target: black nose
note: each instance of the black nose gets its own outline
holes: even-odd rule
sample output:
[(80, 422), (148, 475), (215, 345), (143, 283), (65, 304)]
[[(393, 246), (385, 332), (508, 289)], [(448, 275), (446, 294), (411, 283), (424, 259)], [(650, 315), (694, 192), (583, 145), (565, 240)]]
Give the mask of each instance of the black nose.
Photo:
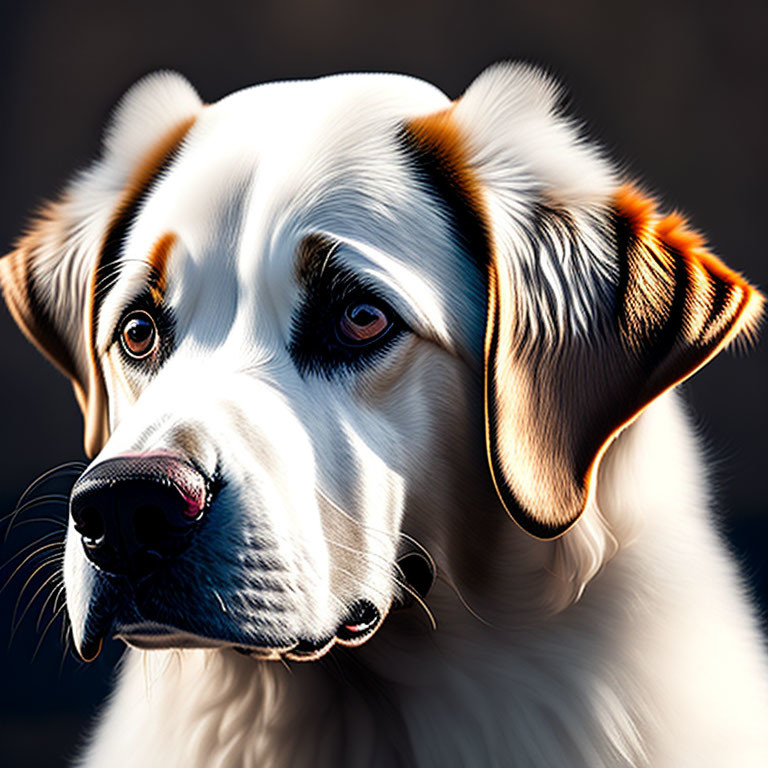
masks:
[(185, 549), (206, 511), (209, 499), (209, 485), (201, 473), (185, 461), (166, 454), (150, 454), (109, 459), (99, 464), (78, 479), (71, 494), (70, 509), (75, 528), (82, 538), (85, 553), (89, 560), (106, 572), (126, 575), (134, 579), (148, 575), (162, 563)]

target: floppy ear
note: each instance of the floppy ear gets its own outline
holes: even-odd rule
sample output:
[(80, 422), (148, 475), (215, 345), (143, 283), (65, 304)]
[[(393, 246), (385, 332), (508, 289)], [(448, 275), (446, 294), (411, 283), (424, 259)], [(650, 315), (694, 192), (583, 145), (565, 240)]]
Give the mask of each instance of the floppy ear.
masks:
[(741, 332), (754, 330), (763, 304), (761, 295), (706, 250), (698, 236), (686, 228), (679, 216), (657, 217), (654, 204), (630, 188), (619, 190), (607, 219), (610, 229), (602, 244), (615, 260), (615, 272), (601, 285), (563, 286), (562, 301), (578, 302), (569, 291), (599, 291), (584, 298), (595, 302), (587, 327), (579, 328), (574, 317), (566, 321), (572, 327), (553, 330), (549, 339), (520, 319), (519, 302), (510, 294), (516, 283), (496, 260), (492, 266), (486, 341), (486, 427), (489, 458), (497, 490), (508, 511), (527, 531), (540, 538), (552, 538), (565, 532), (580, 516), (593, 492), (599, 460), (617, 433), (636, 418), (651, 401), (698, 370)]
[(13, 251), (0, 260), (0, 286), (11, 314), (26, 336), (71, 380), (85, 421), (85, 451), (94, 457), (106, 441), (109, 432), (105, 391), (100, 365), (95, 353), (97, 286), (119, 255), (126, 235), (152, 185), (178, 149), (201, 106), (200, 99), (187, 81), (175, 73), (159, 72), (143, 79), (124, 95), (105, 134), (102, 157), (70, 184), (57, 202), (46, 205)]
[(423, 146), (434, 144), (456, 187), (462, 186), (487, 232), (487, 253), (478, 259), (488, 274), (488, 308), (485, 345), (485, 413), (488, 460), (499, 497), (511, 516), (531, 535), (547, 539), (561, 535), (576, 522), (593, 495), (599, 461), (613, 438), (639, 415), (651, 401), (695, 372), (740, 333), (755, 330), (764, 300), (759, 293), (707, 251), (701, 238), (688, 229), (678, 215), (660, 217), (653, 202), (629, 186), (619, 187), (607, 162), (579, 138), (573, 126), (557, 112), (557, 87), (529, 67), (500, 67), (483, 74), (448, 112), (413, 122), (413, 131)]

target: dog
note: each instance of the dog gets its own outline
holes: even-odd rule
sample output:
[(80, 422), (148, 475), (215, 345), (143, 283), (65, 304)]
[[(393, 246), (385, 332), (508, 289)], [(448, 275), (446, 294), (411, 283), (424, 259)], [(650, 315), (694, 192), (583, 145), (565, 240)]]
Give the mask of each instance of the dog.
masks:
[(763, 301), (759, 292), (709, 252), (702, 237), (621, 174), (564, 112), (558, 84), (534, 67), (514, 63), (489, 68), (454, 102), (428, 83), (404, 75), (347, 75), (255, 86), (206, 105), (181, 75), (151, 74), (124, 95), (107, 129), (101, 156), (43, 211), (0, 265), (3, 295), (19, 327), (70, 380), (85, 421), (85, 448), (92, 462), (73, 486), (63, 568), (73, 643), (84, 660), (94, 659), (109, 636), (127, 644), (114, 692), (77, 764), (84, 767), (526, 766), (696, 768), (768, 766), (768, 669), (754, 607), (710, 516), (707, 469), (677, 386), (732, 342), (755, 336)]

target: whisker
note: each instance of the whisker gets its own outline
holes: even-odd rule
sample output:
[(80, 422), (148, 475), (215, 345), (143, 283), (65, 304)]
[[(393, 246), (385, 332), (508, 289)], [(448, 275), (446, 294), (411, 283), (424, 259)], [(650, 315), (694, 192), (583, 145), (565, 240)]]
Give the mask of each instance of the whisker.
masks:
[(36, 631), (39, 631), (44, 613), (47, 606), (53, 598), (54, 605), (58, 596), (65, 588), (62, 571), (58, 571), (54, 576), (58, 576), (60, 580), (54, 584), (42, 605), (39, 612), (35, 627)]
[(93, 293), (94, 298), (98, 297), (103, 294), (106, 293), (120, 281), (120, 274), (110, 275), (108, 274), (99, 282)]
[(394, 537), (402, 538), (411, 543), (423, 554), (428, 561), (434, 572), (437, 572), (436, 564), (431, 554), (424, 545), (412, 536), (402, 531), (392, 534), (386, 531), (373, 527), (358, 520), (340, 506), (323, 491), (318, 488), (317, 491), (318, 495), (337, 512), (357, 526), (366, 531), (377, 534), (384, 537), (388, 543), (392, 542)]
[[(437, 631), (437, 622), (431, 610), (428, 606), (423, 598), (405, 582), (393, 576), (396, 583), (402, 588), (414, 597), (415, 600), (424, 611), (429, 621), (433, 631)], [(355, 574), (335, 564), (330, 564), (331, 569), (335, 570), (351, 577), (355, 578)], [(369, 584), (363, 584), (363, 586), (373, 590), (383, 597), (390, 597), (383, 592), (374, 588)], [(344, 603), (333, 592), (329, 593), (338, 601)]]
[[(8, 645), (8, 649), (10, 649), (18, 629), (24, 617), (42, 588), (46, 586), (50, 581), (60, 575), (61, 571), (61, 559), (51, 558), (42, 565), (53, 565), (57, 566), (53, 574), (51, 574), (41, 587), (35, 594), (27, 606), (16, 624), (12, 628), (9, 639)], [(36, 631), (39, 631), (40, 617), (39, 615), (36, 625)], [(51, 592), (56, 589), (55, 585)], [(48, 597), (44, 604), (48, 602)]]
[(390, 562), (387, 557), (376, 552), (366, 552), (334, 540), (331, 539), (325, 535), (324, 539), (328, 544), (349, 552), (354, 555), (364, 558), (375, 558), (381, 561), (384, 565), (388, 566)]
[(94, 286), (94, 293), (100, 290), (105, 282), (111, 279), (114, 284), (121, 276), (121, 268), (126, 265), (134, 263), (144, 265), (149, 268), (148, 278), (157, 278), (160, 274), (158, 269), (146, 259), (134, 258), (125, 258), (118, 261), (100, 265), (94, 272), (96, 278)]
[[(65, 585), (63, 581), (61, 585), (57, 592), (53, 607), (54, 612), (56, 612), (59, 599), (63, 596), (65, 597)], [(66, 600), (63, 601), (62, 607), (66, 604)]]
[(51, 517), (39, 517), (35, 518), (28, 518), (14, 524), (18, 528), (27, 524), (46, 522), (52, 524), (57, 525), (64, 530), (68, 527), (67, 523), (63, 520)]
[(46, 626), (37, 644), (31, 660), (33, 663), (40, 649), (47, 633), (55, 621), (61, 614), (65, 606), (63, 604), (54, 614)]
[[(356, 580), (357, 578), (355, 574), (348, 570), (334, 563), (330, 563), (329, 567), (333, 570), (351, 577)], [(369, 584), (363, 584), (362, 586), (366, 587), (377, 593), (380, 596), (386, 598), (391, 597), (383, 591), (374, 587)], [(331, 595), (337, 599), (346, 609), (347, 604), (342, 601), (335, 594), (331, 592)]]
[(119, 261), (106, 263), (100, 265), (94, 270), (94, 274), (103, 273), (113, 270), (118, 266), (131, 263), (143, 264), (156, 271), (157, 271), (156, 267), (148, 260), (144, 258), (133, 257), (131, 258), (121, 258)]
[[(68, 622), (64, 621), (61, 626), (60, 633), (60, 643), (64, 643), (66, 634), (68, 629), (67, 624)], [(36, 625), (36, 631), (39, 631), (39, 625)], [(68, 636), (66, 640), (69, 640)]]
[[(63, 644), (66, 637), (66, 647), (70, 649), (72, 640), (71, 625), (68, 612), (65, 610), (63, 614), (63, 619), (61, 623), (60, 635), (59, 642)], [(64, 584), (62, 579), (62, 581), (57, 598), (63, 594), (64, 594)], [(66, 608), (66, 600), (64, 600), (61, 607)]]
[(16, 633), (27, 614), (37, 598), (41, 593), (59, 574), (58, 569), (48, 576), (37, 589), (27, 604), (17, 621), (16, 616), (21, 600), (23, 592), (29, 582), (42, 568), (49, 564), (49, 561), (37, 567), (20, 594), (13, 611), (11, 622), (11, 630), (8, 647), (10, 648)]
[(19, 514), (41, 505), (49, 503), (69, 503), (69, 497), (62, 494), (51, 494), (33, 499), (17, 507), (10, 513), (0, 518), (0, 523), (9, 520), (3, 540), (5, 544), (11, 531)]
[[(318, 488), (317, 492), (326, 502), (333, 509), (357, 526), (366, 531), (385, 537), (388, 543), (392, 542), (394, 536), (385, 531), (367, 525), (356, 519), (342, 508), (322, 490)], [(393, 575), (394, 580), (398, 586), (411, 595), (424, 611), (428, 618), (433, 630), (437, 630), (437, 622), (433, 613), (422, 596), (411, 587), (404, 578), (399, 578)], [(428, 549), (412, 536), (400, 530), (394, 535), (412, 543), (424, 556), (428, 561), (433, 573), (437, 573), (437, 564)], [(377, 553), (366, 553), (330, 539), (326, 535), (326, 541), (331, 545), (340, 547), (360, 557), (378, 557), (388, 564), (387, 559)], [(337, 566), (332, 566), (353, 577), (354, 575), (341, 569)], [(395, 562), (395, 566), (400, 573), (404, 577), (402, 570)]]
[(429, 550), (416, 539), (412, 536), (404, 532), (400, 531), (398, 535), (410, 542), (423, 554), (428, 561), (434, 573), (438, 573), (437, 565)]
[(334, 242), (328, 250), (323, 263), (320, 270), (319, 276), (321, 277), (325, 271), (331, 259), (341, 244), (338, 242)]
[(64, 494), (47, 494), (32, 499), (22, 504), (15, 507), (13, 511), (0, 518), (0, 523), (13, 516), (45, 503), (69, 503), (69, 496)]
[(362, 529), (381, 536), (390, 544), (393, 540), (393, 535), (388, 532), (363, 523), (355, 518), (340, 506), (321, 489), (317, 488), (318, 495), (335, 511)]
[(218, 603), (223, 613), (229, 613), (228, 609), (225, 602), (218, 591), (216, 589), (212, 589), (212, 591), (217, 600)]
[(27, 556), (15, 569), (8, 579), (0, 589), (0, 593), (4, 591), (22, 567), (31, 559), (42, 552), (53, 547), (61, 547), (63, 551), (63, 542), (53, 542), (39, 548)]
[[(68, 655), (71, 648), (71, 637), (69, 633), (66, 634), (66, 641), (63, 636), (61, 639), (64, 646), (60, 661), (58, 670), (58, 674), (59, 678), (61, 678), (65, 661)], [(62, 622), (62, 627), (66, 626), (65, 622)]]
[(395, 577), (395, 582), (405, 591), (413, 597), (415, 601), (424, 611), (429, 621), (433, 631), (437, 631), (437, 621), (432, 611), (427, 604), (424, 598), (403, 579)]
[(4, 562), (0, 567), (0, 571), (9, 566), (14, 559), (30, 549), (40, 544), (44, 541), (54, 536), (61, 536), (61, 531), (52, 531), (39, 537), (21, 548)]
[(453, 581), (443, 574), (438, 574), (437, 577), (447, 584), (456, 595), (461, 604), (470, 614), (474, 618), (484, 625), (495, 630), (497, 627), (495, 624), (485, 619), (472, 608), (461, 592), (458, 587)]
[[(433, 572), (447, 584), (456, 595), (462, 605), (472, 616), (483, 624), (491, 628), (495, 625), (482, 617), (470, 605), (454, 582), (438, 571), (434, 560), (428, 550), (416, 540), (407, 534), (401, 532), (401, 535), (416, 544), (428, 559)], [(402, 570), (396, 562), (395, 567), (400, 574), (402, 578), (394, 577), (396, 583), (416, 600), (427, 614), (433, 629), (437, 630), (437, 620), (421, 595), (409, 585)], [(388, 563), (387, 558), (377, 553), (361, 551), (326, 537), (326, 541), (333, 546), (341, 548), (355, 555), (365, 558), (375, 557)]]
[(44, 472), (29, 484), (18, 500), (16, 506), (21, 505), (27, 496), (44, 482), (56, 474), (59, 473), (65, 476), (71, 474), (80, 473), (88, 466), (84, 462), (78, 461), (70, 461), (58, 465)]
[[(396, 570), (400, 572), (402, 578), (393, 575), (393, 579), (397, 585), (413, 597), (419, 604), (425, 612), (429, 620), (433, 630), (437, 630), (437, 621), (421, 595), (409, 585), (402, 570), (398, 564), (394, 563)], [(326, 537), (326, 540), (329, 545), (341, 548), (359, 557), (368, 559), (372, 558), (376, 558), (382, 561), (384, 565), (389, 566), (389, 560), (384, 556), (374, 552), (365, 552), (332, 540)]]

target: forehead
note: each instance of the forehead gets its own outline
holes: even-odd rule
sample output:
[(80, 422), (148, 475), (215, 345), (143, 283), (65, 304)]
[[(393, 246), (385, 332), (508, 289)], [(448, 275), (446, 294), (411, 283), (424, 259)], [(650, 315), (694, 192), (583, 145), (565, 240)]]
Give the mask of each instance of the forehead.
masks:
[(167, 263), (169, 282), (182, 280), (182, 260), (200, 264), (213, 261), (237, 275), (239, 292), (255, 290), (268, 271), (294, 274), (298, 245), (306, 235), (321, 233), (350, 246), (339, 250), (340, 256), (364, 254), (368, 263), (377, 261), (377, 269), (386, 271), (387, 262), (403, 279), (403, 269), (437, 288), (437, 283), (456, 296), (458, 286), (466, 282), (465, 266), (445, 258), (455, 244), (436, 196), (422, 186), (404, 154), (400, 134), (407, 120), (444, 109), (450, 102), (444, 94), (428, 83), (400, 75), (341, 75), (317, 80), (267, 84), (245, 89), (203, 108), (172, 164), (156, 184), (136, 218), (122, 255), (124, 277), (106, 302), (115, 311), (146, 275), (145, 262), (160, 238), (171, 232), (177, 245)]
[[(177, 222), (180, 236), (197, 237), (201, 228), (207, 233), (222, 224), (222, 210), (235, 203), (242, 206), (241, 224), (257, 229), (321, 227), (333, 213), (333, 222), (354, 216), (364, 204), (369, 213), (403, 206), (408, 195), (397, 145), (397, 129), (406, 119), (445, 107), (448, 99), (431, 85), (412, 78), (393, 75), (344, 75), (316, 80), (266, 84), (242, 90), (202, 110), (170, 172), (157, 187), (146, 212)], [(157, 223), (151, 215), (143, 222), (149, 229)]]

